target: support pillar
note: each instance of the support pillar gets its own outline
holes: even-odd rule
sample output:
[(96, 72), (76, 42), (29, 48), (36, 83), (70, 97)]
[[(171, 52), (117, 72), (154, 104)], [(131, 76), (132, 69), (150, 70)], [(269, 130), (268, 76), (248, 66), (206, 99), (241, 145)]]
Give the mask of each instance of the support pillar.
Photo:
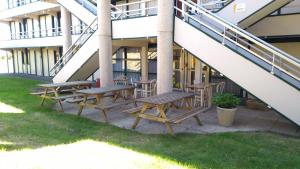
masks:
[(99, 49), (99, 59), (101, 87), (105, 87), (113, 85), (113, 76), (112, 57), (112, 39), (111, 34), (112, 36), (111, 29), (111, 7), (110, 5), (111, 1), (103, 0), (97, 0), (98, 26), (98, 27), (102, 29), (98, 29)]
[(67, 53), (66, 52), (72, 44), (71, 26), (71, 14), (66, 8), (62, 7), (61, 8), (61, 27), (63, 42), (63, 54)]
[(142, 80), (146, 80), (144, 81), (148, 80), (148, 46), (143, 46), (141, 49), (141, 72)]
[(174, 10), (173, 8), (174, 4), (173, 0), (158, 0), (158, 26), (157, 49), (158, 54), (157, 67), (157, 90), (158, 94), (167, 93), (167, 92), (171, 92), (173, 87), (173, 19), (174, 21), (173, 14)]

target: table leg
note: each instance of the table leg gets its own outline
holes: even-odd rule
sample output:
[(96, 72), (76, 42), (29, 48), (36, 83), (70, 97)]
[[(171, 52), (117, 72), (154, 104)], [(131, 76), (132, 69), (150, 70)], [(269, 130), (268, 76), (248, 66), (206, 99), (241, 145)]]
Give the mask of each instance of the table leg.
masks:
[(83, 100), (79, 105), (80, 105), (78, 113), (78, 116), (80, 116), (82, 112), (84, 107), (85, 107), (87, 100), (88, 95), (84, 95), (84, 99)]
[(212, 105), (212, 89), (211, 85), (208, 89), (208, 107), (210, 108)]
[(117, 92), (113, 92), (114, 97), (113, 98), (113, 102), (117, 102), (116, 101), (120, 96), (121, 91), (115, 91)]
[(41, 107), (43, 105), (46, 98), (48, 92), (48, 88), (46, 88), (43, 95), (42, 96)]
[[(135, 121), (133, 125), (132, 124), (132, 129), (135, 129), (137, 126), (141, 119), (142, 118), (138, 116), (138, 113)], [(140, 113), (140, 114), (144, 114), (147, 109), (148, 109), (148, 105), (146, 104), (144, 104), (142, 109)]]
[(202, 126), (203, 125), (200, 120), (198, 116), (196, 115), (197, 116), (193, 116), (196, 120), (199, 126)]
[[(162, 106), (158, 106), (158, 110), (160, 113), (160, 117), (166, 119), (167, 119), (165, 111), (165, 107), (167, 106), (163, 105), (160, 105)], [(166, 122), (164, 123), (167, 129), (169, 134), (174, 135), (173, 129), (172, 128), (169, 122)]]
[[(61, 112), (64, 112), (63, 107), (61, 102), (62, 101), (58, 99), (57, 102), (59, 105), (61, 109)], [(54, 89), (54, 91), (55, 97), (59, 97), (59, 92), (58, 94), (59, 88), (56, 89)]]

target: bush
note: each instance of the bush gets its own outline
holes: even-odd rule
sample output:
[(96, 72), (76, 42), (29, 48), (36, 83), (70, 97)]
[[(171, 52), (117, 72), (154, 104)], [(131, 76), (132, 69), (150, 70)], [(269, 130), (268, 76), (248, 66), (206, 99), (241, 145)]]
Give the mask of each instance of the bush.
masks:
[(221, 108), (225, 108), (229, 109), (237, 107), (240, 103), (240, 99), (232, 94), (228, 93), (224, 93), (226, 94), (216, 94), (213, 98), (213, 100), (212, 100), (215, 105)]

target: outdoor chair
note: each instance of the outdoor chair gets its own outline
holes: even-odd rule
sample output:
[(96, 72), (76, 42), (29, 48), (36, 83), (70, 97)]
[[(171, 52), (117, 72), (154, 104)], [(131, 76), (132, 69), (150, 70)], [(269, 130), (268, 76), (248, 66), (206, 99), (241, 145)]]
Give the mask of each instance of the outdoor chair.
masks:
[(138, 98), (138, 96), (142, 97), (143, 95), (143, 90), (142, 85), (138, 85), (134, 80), (131, 76), (131, 78), (130, 81), (132, 86), (136, 87), (135, 88), (134, 91), (134, 98)]
[(157, 82), (156, 79), (152, 79), (154, 80), (151, 80), (149, 85), (147, 89), (148, 90), (144, 90), (144, 97), (149, 97), (155, 95), (156, 95)]
[(213, 86), (207, 85), (205, 85), (204, 89), (202, 89), (194, 90), (195, 95), (194, 98), (194, 107), (209, 107), (211, 99), (210, 98), (211, 87)]
[(217, 84), (219, 85), (216, 86), (216, 93), (218, 93), (222, 94), (224, 92), (225, 86), (225, 82), (221, 82)]

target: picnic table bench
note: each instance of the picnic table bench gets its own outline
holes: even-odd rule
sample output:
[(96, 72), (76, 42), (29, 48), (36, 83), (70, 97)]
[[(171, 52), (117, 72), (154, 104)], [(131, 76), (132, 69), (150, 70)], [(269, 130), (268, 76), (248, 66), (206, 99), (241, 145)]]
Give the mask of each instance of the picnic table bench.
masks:
[(134, 100), (126, 100), (124, 101), (118, 102), (107, 104), (99, 104), (95, 106), (95, 110), (96, 109), (100, 110), (103, 114), (105, 118), (105, 121), (108, 122), (107, 112), (112, 109), (120, 106), (127, 105), (133, 103), (135, 104)]
[[(170, 124), (172, 123), (177, 124), (191, 117), (194, 117), (199, 125), (202, 125), (197, 115), (202, 112), (206, 111), (206, 109), (203, 109), (203, 110), (199, 108), (193, 109), (191, 102), (194, 95), (193, 93), (174, 92), (170, 92), (170, 93), (161, 94), (159, 95), (153, 96), (146, 98), (137, 99), (136, 102), (139, 102), (143, 104), (143, 106), (132, 110), (133, 113), (136, 113), (136, 119), (133, 125), (132, 124), (132, 129), (135, 129), (139, 123), (141, 119), (145, 119), (154, 121), (164, 123), (169, 133), (173, 135), (173, 130)], [(187, 111), (181, 115), (175, 116), (177, 117), (170, 118), (167, 116), (169, 112), (168, 112), (171, 107), (173, 107), (177, 109), (179, 108), (183, 108), (187, 109)], [(151, 114), (145, 112), (152, 108), (156, 108), (159, 114), (155, 115)], [(182, 102), (181, 106), (177, 106), (175, 103), (178, 102)], [(129, 111), (126, 113), (130, 113)]]
[[(134, 88), (133, 86), (125, 85), (113, 85), (115, 86), (96, 88), (86, 89), (77, 91), (77, 93), (82, 94), (83, 94), (83, 99), (84, 100), (79, 103), (80, 107), (78, 113), (79, 117), (85, 107), (91, 107), (102, 111), (106, 121), (108, 121), (107, 116), (107, 112), (111, 109), (120, 106), (130, 104), (136, 102), (133, 100), (125, 100), (127, 99), (128, 98), (123, 98), (126, 99), (120, 102), (116, 102), (117, 98), (122, 98), (121, 92), (127, 91), (128, 94), (129, 92), (130, 97), (133, 98), (133, 92)], [(103, 98), (107, 96), (107, 95), (113, 97), (112, 103), (106, 104), (102, 102)], [(95, 102), (91, 103), (87, 103), (88, 97), (94, 97), (96, 98)], [(108, 95), (109, 94), (110, 94), (112, 95)]]
[[(36, 95), (42, 98), (41, 105), (43, 105), (45, 100), (47, 99), (51, 100), (55, 100), (60, 106), (62, 112), (63, 110), (62, 101), (63, 101), (70, 98), (78, 98), (83, 97), (83, 95), (77, 94), (74, 92), (77, 90), (85, 88), (90, 88), (91, 86), (94, 82), (88, 81), (73, 81), (71, 82), (59, 83), (41, 84), (37, 85), (42, 89), (39, 91), (33, 92), (30, 94)], [(72, 94), (68, 94), (62, 95), (62, 93), (67, 93), (71, 93)]]

